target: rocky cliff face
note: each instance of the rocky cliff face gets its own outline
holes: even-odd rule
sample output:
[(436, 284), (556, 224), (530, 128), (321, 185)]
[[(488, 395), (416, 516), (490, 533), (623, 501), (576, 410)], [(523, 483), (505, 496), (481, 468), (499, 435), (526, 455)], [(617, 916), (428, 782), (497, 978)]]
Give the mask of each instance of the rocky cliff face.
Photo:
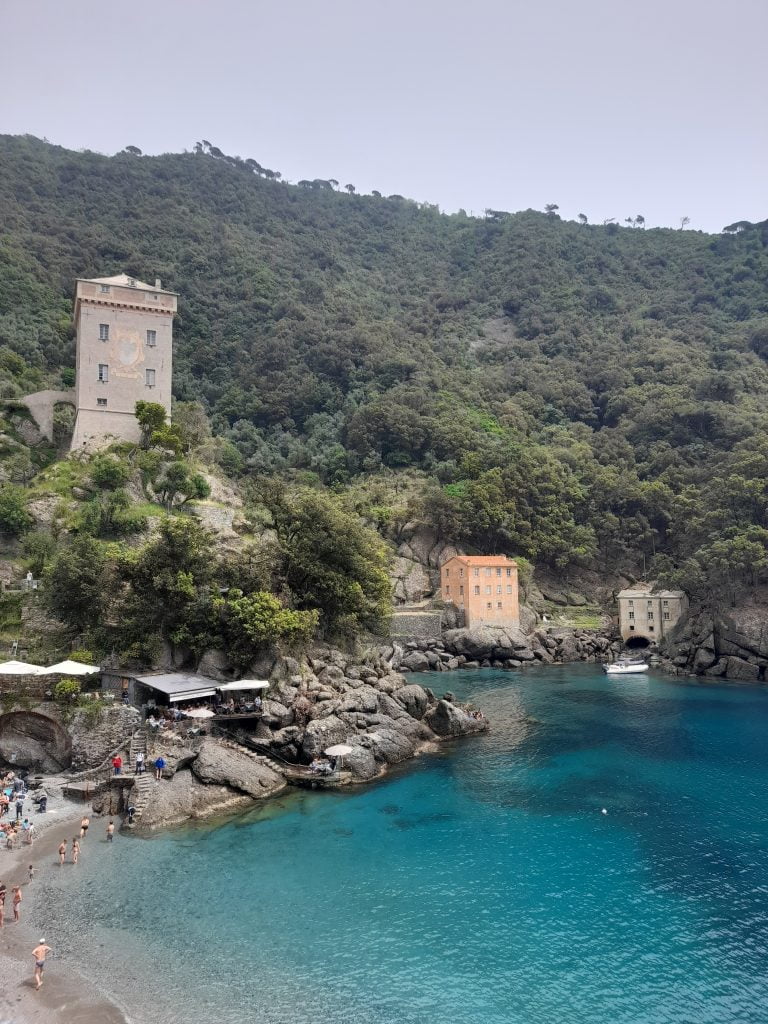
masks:
[(757, 593), (747, 598), (737, 607), (713, 613), (708, 611), (694, 611), (664, 642), (662, 649), (664, 667), (676, 674), (691, 674), (708, 678), (723, 678), (751, 682), (768, 681), (768, 602), (765, 595)]

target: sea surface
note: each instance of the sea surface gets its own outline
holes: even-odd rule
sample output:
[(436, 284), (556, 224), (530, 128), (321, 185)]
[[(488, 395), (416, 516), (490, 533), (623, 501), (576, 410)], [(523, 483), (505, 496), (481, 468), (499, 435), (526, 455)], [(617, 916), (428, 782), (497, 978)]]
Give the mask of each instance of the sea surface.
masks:
[(515, 673), (480, 671), (411, 678), (450, 690), (485, 710), (494, 726), (488, 736), (454, 742), (407, 765), (382, 783), (337, 794), (298, 793), (214, 828), (185, 829), (147, 840), (118, 836), (113, 847), (89, 835), (79, 868), (42, 871), (33, 917), (65, 965), (79, 966), (141, 1024), (674, 1024), (761, 1024), (768, 1021), (768, 695), (764, 688), (686, 683), (655, 675), (607, 679), (595, 666), (578, 665)]

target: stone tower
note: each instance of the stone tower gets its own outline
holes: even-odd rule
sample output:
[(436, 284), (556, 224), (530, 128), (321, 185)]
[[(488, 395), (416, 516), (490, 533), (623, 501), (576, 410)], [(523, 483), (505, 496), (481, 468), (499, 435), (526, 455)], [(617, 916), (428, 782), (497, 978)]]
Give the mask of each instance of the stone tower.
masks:
[(172, 369), (172, 326), (177, 307), (177, 294), (163, 290), (158, 278), (154, 287), (123, 274), (114, 277), (77, 280), (74, 303), (74, 320), (76, 331), (76, 417), (71, 450), (93, 449), (116, 440), (139, 441), (140, 429), (134, 414), (136, 401), (143, 400), (162, 404), (170, 417)]

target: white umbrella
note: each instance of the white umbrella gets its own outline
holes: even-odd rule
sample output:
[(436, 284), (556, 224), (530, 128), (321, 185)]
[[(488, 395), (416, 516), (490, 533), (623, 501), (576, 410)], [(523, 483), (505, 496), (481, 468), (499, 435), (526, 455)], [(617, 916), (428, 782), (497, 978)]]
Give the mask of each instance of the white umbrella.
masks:
[(57, 673), (74, 676), (95, 674), (100, 671), (99, 666), (93, 666), (67, 659), (42, 670), (40, 674), (52, 674)]
[(343, 757), (351, 753), (354, 749), (350, 746), (345, 744), (338, 744), (328, 748), (324, 751), (325, 755), (335, 758), (338, 758), (338, 764), (341, 768)]
[(198, 718), (199, 719), (206, 719), (215, 716), (215, 712), (209, 709), (203, 708), (193, 709), (182, 713), (188, 717)]
[(10, 660), (0, 664), (0, 674), (19, 675), (37, 675), (46, 671), (42, 666), (15, 660)]

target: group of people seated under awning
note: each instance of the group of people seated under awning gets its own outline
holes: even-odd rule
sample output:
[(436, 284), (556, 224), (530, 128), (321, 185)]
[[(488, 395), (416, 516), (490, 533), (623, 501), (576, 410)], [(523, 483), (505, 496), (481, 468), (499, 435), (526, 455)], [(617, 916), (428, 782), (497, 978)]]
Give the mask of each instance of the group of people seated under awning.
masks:
[(167, 707), (157, 707), (151, 710), (146, 719), (147, 726), (154, 731), (172, 728), (181, 722), (190, 722), (196, 719), (202, 720), (216, 716), (243, 714), (260, 714), (263, 708), (262, 698), (257, 694), (238, 693), (236, 698), (231, 694), (227, 696), (218, 693), (209, 701), (186, 701)]

